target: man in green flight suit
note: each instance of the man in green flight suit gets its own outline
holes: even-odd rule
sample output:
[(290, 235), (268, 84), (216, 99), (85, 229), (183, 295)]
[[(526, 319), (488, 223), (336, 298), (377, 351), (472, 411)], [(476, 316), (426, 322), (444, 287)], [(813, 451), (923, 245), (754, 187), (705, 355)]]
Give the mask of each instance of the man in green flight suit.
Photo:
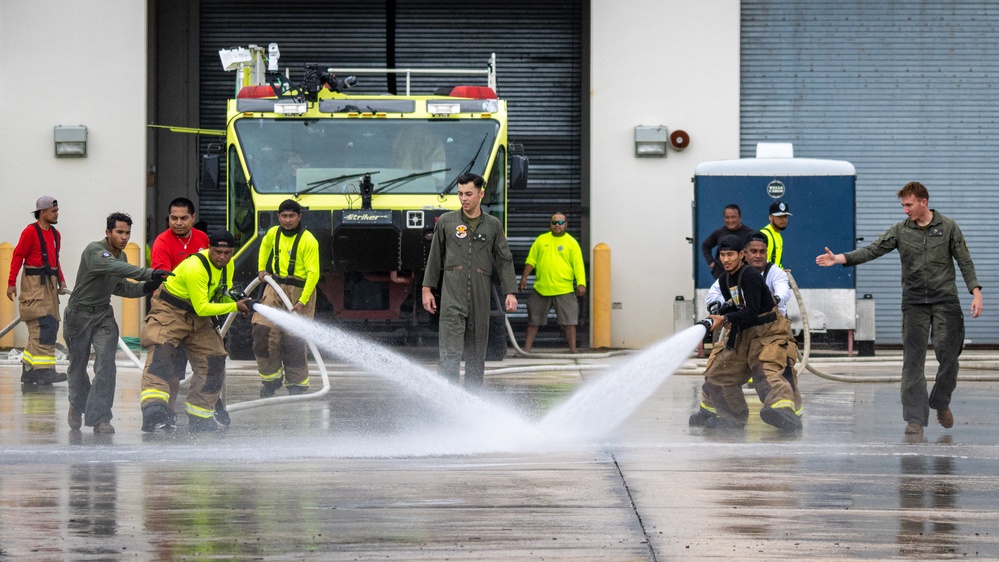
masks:
[[(111, 423), (116, 384), (116, 370), (115, 357), (119, 333), (111, 302), (112, 294), (133, 299), (150, 294), (170, 275), (169, 271), (143, 268), (129, 264), (124, 251), (130, 239), (132, 220), (128, 214), (112, 213), (106, 219), (106, 239), (90, 243), (83, 251), (74, 289), (67, 304), (63, 334), (69, 354), (68, 385), (69, 410), (68, 421), (71, 430), (79, 430), (84, 423), (93, 427), (95, 433), (109, 434), (115, 431)], [(92, 383), (87, 372), (92, 346), (94, 350), (94, 378)], [(135, 280), (141, 283), (129, 283), (126, 278)]]
[(424, 308), (433, 315), (439, 311), (432, 289), (440, 288), (440, 349), (439, 372), (453, 382), (458, 382), (460, 362), (464, 351), (466, 364), (465, 375), (468, 385), (482, 385), (490, 316), (489, 308), (492, 270), (497, 269), (505, 298), (504, 307), (508, 313), (517, 309), (516, 293), (517, 287), (512, 256), (500, 220), (481, 211), (481, 203), (484, 193), (484, 179), (476, 174), (466, 173), (457, 178), (457, 189), (462, 209), (442, 214), (435, 227), (423, 282), (422, 297)]
[[(901, 261), (903, 359), (900, 397), (903, 407), (903, 418), (907, 423), (904, 434), (921, 436), (928, 421), (930, 408), (936, 410), (938, 422), (945, 428), (951, 428), (955, 420), (949, 405), (958, 380), (959, 360), (965, 337), (964, 317), (956, 283), (955, 261), (972, 298), (969, 313), (977, 319), (983, 311), (982, 291), (967, 244), (961, 230), (954, 220), (928, 207), (929, 192), (920, 182), (909, 182), (896, 193), (907, 219), (892, 226), (868, 246), (845, 253), (833, 254), (829, 248), (816, 258), (817, 265), (825, 267), (835, 265), (856, 266), (897, 250)], [(931, 334), (934, 351), (939, 365), (932, 391), (928, 392), (924, 365), (928, 340)]]

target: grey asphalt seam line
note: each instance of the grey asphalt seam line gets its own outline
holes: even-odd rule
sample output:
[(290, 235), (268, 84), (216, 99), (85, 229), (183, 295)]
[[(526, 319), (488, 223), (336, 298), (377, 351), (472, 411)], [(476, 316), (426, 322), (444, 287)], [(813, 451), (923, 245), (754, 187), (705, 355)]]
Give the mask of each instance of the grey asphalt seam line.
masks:
[(652, 562), (659, 562), (652, 544), (651, 538), (647, 531), (641, 516), (638, 511), (629, 487), (618, 462), (615, 455), (611, 452), (611, 457), (627, 495), (631, 507), (637, 519), (650, 554)]

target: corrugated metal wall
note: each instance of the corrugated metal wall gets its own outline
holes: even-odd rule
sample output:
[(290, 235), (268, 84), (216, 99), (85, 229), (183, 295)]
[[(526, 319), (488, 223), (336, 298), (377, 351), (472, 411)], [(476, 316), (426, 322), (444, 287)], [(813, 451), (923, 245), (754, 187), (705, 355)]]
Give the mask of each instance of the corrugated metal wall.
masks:
[[(966, 319), (967, 338), (975, 344), (999, 344), (999, 302), (988, 296), (999, 275), (999, 244), (995, 244), (993, 217), (982, 211), (994, 197), (997, 170), (999, 103), (999, 5), (987, 1), (887, 2), (809, 0), (742, 0), (741, 157), (753, 157), (757, 141), (794, 142), (795, 156), (849, 160), (857, 167), (857, 234), (866, 245), (895, 222), (905, 219), (895, 194), (907, 181), (920, 181), (930, 189), (930, 206), (956, 220), (967, 238), (985, 297), (985, 313), (977, 320)], [(857, 294), (872, 293), (876, 299), (877, 343), (901, 343), (900, 265), (896, 252), (858, 268)], [(785, 244), (807, 244), (820, 254), (824, 241), (808, 238), (807, 217), (796, 213), (784, 236)], [(958, 271), (958, 286), (966, 312), (971, 301)], [(853, 248), (832, 248), (838, 252)]]

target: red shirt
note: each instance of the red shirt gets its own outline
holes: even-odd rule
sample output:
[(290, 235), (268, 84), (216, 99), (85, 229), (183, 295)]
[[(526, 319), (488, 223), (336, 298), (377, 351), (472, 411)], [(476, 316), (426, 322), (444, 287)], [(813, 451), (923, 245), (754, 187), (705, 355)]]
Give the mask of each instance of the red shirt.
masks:
[(188, 238), (180, 239), (169, 228), (161, 233), (154, 241), (151, 252), (151, 268), (171, 271), (185, 258), (209, 247), (209, 236), (198, 229), (192, 229)]
[[(37, 268), (44, 267), (38, 233), (35, 227), (38, 223), (29, 224), (22, 232), (19, 241), (14, 249), (8, 282), (8, 286), (16, 286), (17, 276), (22, 266)], [(58, 269), (58, 277), (60, 284), (64, 284), (65, 280), (56, 248), (53, 228), (42, 229), (42, 234), (46, 244), (49, 261), (49, 266)]]

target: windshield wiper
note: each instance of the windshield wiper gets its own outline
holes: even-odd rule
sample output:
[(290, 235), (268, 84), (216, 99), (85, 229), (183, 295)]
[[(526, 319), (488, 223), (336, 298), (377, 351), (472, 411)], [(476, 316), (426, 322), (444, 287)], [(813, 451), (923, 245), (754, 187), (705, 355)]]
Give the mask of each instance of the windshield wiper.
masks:
[(457, 174), (453, 180), (449, 184), (441, 193), (440, 196), (442, 197), (446, 195), (457, 186), (458, 178), (469, 172), (476, 161), (488, 137), (488, 133), (484, 135), (484, 136), (474, 156), (463, 169), (461, 173)]
[(372, 172), (364, 172), (352, 174), (348, 174), (308, 183), (306, 189), (300, 192), (295, 192), (295, 197), (310, 193), (327, 187), (331, 187), (339, 183), (344, 181), (361, 177), (367, 174), (376, 174), (380, 172), (374, 171)]
[(403, 176), (382, 182), (377, 189), (375, 189), (373, 193), (381, 193), (393, 189), (418, 178), (423, 177), (437, 173), (450, 171), (449, 167), (421, 172), (416, 172)]

